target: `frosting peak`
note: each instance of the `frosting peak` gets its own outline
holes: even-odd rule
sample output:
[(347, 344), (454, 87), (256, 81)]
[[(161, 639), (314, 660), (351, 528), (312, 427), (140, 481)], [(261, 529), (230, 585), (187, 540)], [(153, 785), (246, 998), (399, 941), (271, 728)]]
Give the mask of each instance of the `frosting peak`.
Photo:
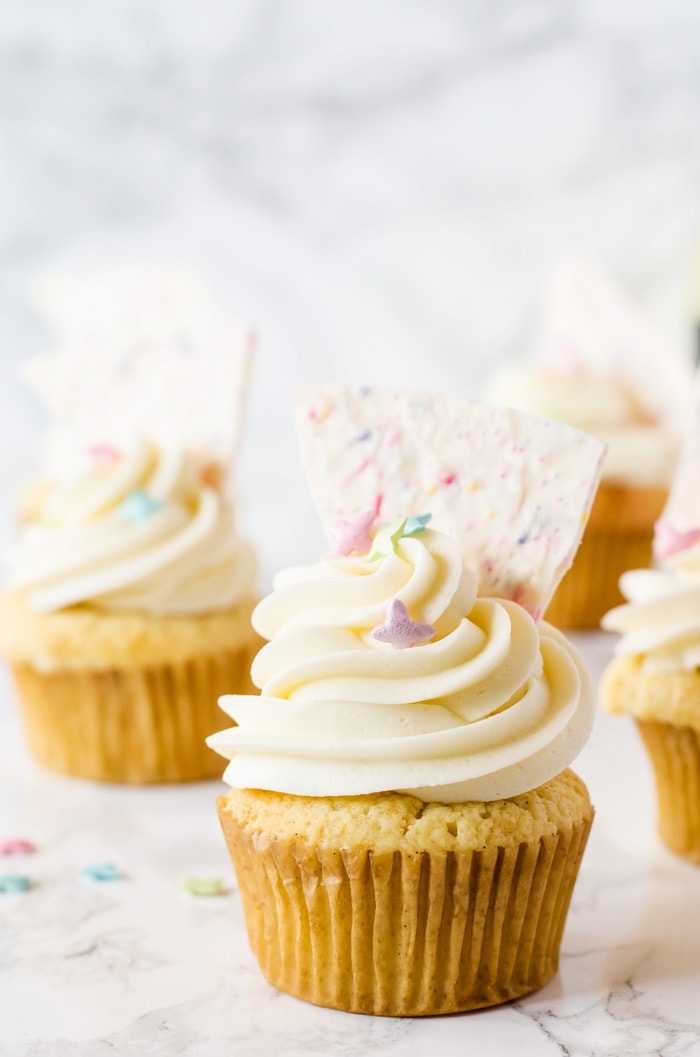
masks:
[(83, 461), (70, 475), (51, 481), (43, 490), (17, 547), (10, 555), (9, 587), (25, 593), (29, 607), (38, 610), (53, 610), (84, 602), (106, 609), (133, 609), (164, 613), (202, 612), (228, 607), (252, 592), (255, 567), (251, 547), (235, 532), (233, 512), (221, 490), (213, 484), (209, 465), (193, 454), (164, 448), (142, 439), (123, 451), (102, 444), (87, 450)]
[[(259, 603), (253, 615), (254, 627), (269, 641), (255, 658), (251, 674), (261, 696), (226, 696), (219, 702), (238, 726), (210, 737), (209, 744), (231, 761), (223, 778), (230, 784), (314, 796), (347, 795), (394, 790), (409, 792), (426, 800), (458, 801), (506, 798), (539, 786), (567, 766), (585, 743), (592, 721), (592, 694), (579, 660), (564, 638), (546, 624), (537, 625), (525, 609), (510, 600), (477, 597), (477, 574), (464, 566), (458, 545), (448, 536), (427, 528), (425, 515), (376, 530), (369, 553), (327, 556), (315, 565), (289, 569), (275, 577), (273, 593)], [(412, 639), (397, 648), (393, 637)], [(386, 636), (375, 632), (390, 625)]]

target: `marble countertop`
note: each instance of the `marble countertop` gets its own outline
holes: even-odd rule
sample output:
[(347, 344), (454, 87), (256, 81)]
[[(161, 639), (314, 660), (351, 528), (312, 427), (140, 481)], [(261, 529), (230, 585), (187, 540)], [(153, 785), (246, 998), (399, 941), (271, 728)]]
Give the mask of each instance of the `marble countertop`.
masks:
[[(434, 1049), (447, 1057), (467, 1052), (542, 1057), (559, 1054), (603, 1057), (700, 1055), (700, 871), (663, 850), (654, 833), (654, 800), (648, 766), (631, 720), (602, 716), (576, 767), (590, 787), (597, 813), (564, 935), (560, 972), (544, 989), (526, 999), (488, 1011), (422, 1020), (366, 1017), (317, 1008), (276, 992), (265, 983), (249, 950), (234, 880), (214, 811), (218, 783), (152, 788), (120, 788), (67, 779), (40, 771), (26, 755), (7, 683), (0, 698), (0, 837), (22, 837), (36, 844), (34, 855), (2, 861), (3, 870), (30, 874), (33, 886), (26, 894), (0, 895), (0, 1054), (4, 1057), (127, 1057), (188, 1055), (202, 1057), (332, 1054), (353, 1057), (370, 1053), (416, 1057)], [(596, 677), (609, 655), (610, 641), (603, 635), (578, 635), (576, 640)], [(190, 896), (179, 888), (184, 877), (225, 879), (225, 894), (210, 898)], [(108, 861), (120, 867), (121, 880), (87, 884), (80, 876), (84, 865)]]

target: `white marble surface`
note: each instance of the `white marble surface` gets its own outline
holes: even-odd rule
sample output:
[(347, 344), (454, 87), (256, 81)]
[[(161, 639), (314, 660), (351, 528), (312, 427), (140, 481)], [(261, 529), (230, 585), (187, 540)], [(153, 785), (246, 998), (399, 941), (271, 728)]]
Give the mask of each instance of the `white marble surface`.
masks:
[[(564, 1054), (574, 1057), (700, 1056), (700, 871), (665, 852), (654, 834), (654, 802), (647, 762), (630, 720), (602, 716), (576, 767), (589, 785), (597, 813), (564, 935), (560, 971), (551, 983), (530, 998), (488, 1011), (426, 1020), (373, 1018), (317, 1008), (278, 993), (265, 983), (249, 950), (232, 873), (214, 812), (218, 783), (148, 789), (106, 787), (43, 773), (27, 758), (12, 707), (4, 707), (0, 727), (0, 836), (25, 837), (37, 842), (34, 856), (0, 860), (2, 870), (16, 869), (31, 875), (34, 887), (24, 895), (0, 895), (0, 1054), (4, 1057), (141, 1057), (222, 1057), (234, 1053), (252, 1057), (380, 1054), (415, 1057), (434, 1051), (450, 1057), (470, 1052), (531, 1057)], [(183, 876), (225, 877), (228, 893), (211, 899), (188, 897), (177, 888)], [(78, 877), (82, 865), (111, 860), (125, 873), (121, 881), (86, 886)], [(609, 639), (596, 635), (576, 637), (595, 674), (609, 655)], [(2, 706), (10, 704), (9, 688), (4, 688)]]
[[(43, 422), (16, 379), (18, 361), (51, 342), (28, 294), (37, 272), (59, 264), (172, 259), (200, 267), (231, 310), (259, 325), (259, 349), (240, 482), (243, 521), (260, 546), (264, 581), (280, 565), (314, 558), (320, 539), (298, 466), (288, 407), (288, 386), (297, 379), (403, 384), (477, 396), (491, 365), (531, 344), (544, 276), (560, 255), (572, 252), (591, 256), (632, 292), (682, 351), (690, 346), (693, 259), (700, 236), (700, 10), (695, 0), (532, 0), (359, 0), (330, 4), (320, 0), (102, 0), (23, 0), (0, 9), (0, 543), (11, 535), (10, 498), (36, 462)], [(217, 785), (144, 791), (103, 788), (42, 774), (25, 757), (9, 691), (0, 691), (0, 834), (27, 835), (40, 849), (26, 865), (36, 884), (27, 896), (0, 896), (0, 1054), (4, 1057), (164, 1055), (383, 1053), (410, 1057), (428, 1052), (554, 1055), (700, 1054), (700, 873), (662, 851), (653, 833), (653, 801), (647, 764), (630, 723), (602, 718), (579, 764), (599, 807), (568, 925), (560, 975), (541, 994), (496, 1011), (422, 1022), (370, 1019), (315, 1009), (276, 994), (263, 983), (247, 949), (235, 892), (212, 901), (187, 899), (176, 887), (182, 874), (230, 874), (212, 808)], [(77, 878), (82, 864), (114, 859), (127, 875), (115, 885), (86, 889)], [(597, 638), (583, 644), (598, 671), (609, 645)]]

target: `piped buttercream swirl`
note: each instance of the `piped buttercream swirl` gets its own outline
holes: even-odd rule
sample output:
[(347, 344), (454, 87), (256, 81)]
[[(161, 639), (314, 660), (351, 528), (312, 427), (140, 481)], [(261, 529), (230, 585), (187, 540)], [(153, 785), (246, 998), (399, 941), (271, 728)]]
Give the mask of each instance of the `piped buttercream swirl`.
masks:
[[(253, 612), (253, 627), (269, 640), (256, 657), (251, 674), (262, 695), (231, 695), (219, 702), (238, 725), (212, 736), (208, 743), (230, 761), (223, 778), (232, 785), (314, 796), (351, 795), (392, 790), (409, 792), (429, 801), (491, 800), (516, 795), (538, 786), (565, 768), (581, 749), (590, 732), (593, 711), (591, 687), (574, 650), (555, 629), (535, 622), (521, 605), (502, 599), (477, 597), (477, 574), (466, 568), (452, 538), (430, 529), (397, 539), (387, 553), (326, 557), (318, 564), (286, 570), (275, 578), (273, 591)], [(407, 648), (394, 648), (371, 633), (384, 622), (392, 599), (401, 600), (412, 621), (434, 628), (434, 637)]]
[(639, 656), (642, 669), (652, 672), (673, 671), (690, 671), (700, 667), (700, 543), (666, 556), (655, 569), (630, 570), (620, 578), (620, 589), (627, 602), (606, 613), (602, 621), (603, 629), (622, 635), (615, 648), (618, 654)]
[(233, 512), (211, 467), (193, 454), (162, 448), (142, 439), (121, 452), (103, 445), (85, 453), (84, 462), (68, 477), (50, 481), (40, 493), (18, 543), (9, 556), (9, 588), (23, 593), (30, 608), (48, 612), (84, 602), (107, 610), (143, 610), (155, 613), (195, 613), (227, 608), (253, 592), (255, 562), (251, 547), (236, 531)]

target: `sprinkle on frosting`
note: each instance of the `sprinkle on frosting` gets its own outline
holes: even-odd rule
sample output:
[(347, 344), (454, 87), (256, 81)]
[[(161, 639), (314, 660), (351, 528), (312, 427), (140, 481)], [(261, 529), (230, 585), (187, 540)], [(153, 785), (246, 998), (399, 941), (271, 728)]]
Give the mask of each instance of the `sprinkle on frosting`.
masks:
[(691, 529), (684, 531), (678, 530), (661, 518), (655, 525), (653, 548), (654, 557), (660, 560), (684, 551), (700, 540), (700, 529)]
[(118, 462), (122, 456), (120, 451), (111, 445), (102, 443), (104, 444), (96, 444), (89, 447), (88, 452), (90, 458), (99, 463), (110, 464)]
[(403, 533), (404, 536), (414, 536), (419, 534), (425, 530), (432, 517), (432, 513), (426, 513), (422, 514), (409, 516), (406, 521)]
[(371, 633), (372, 637), (378, 641), (390, 644), (393, 649), (404, 649), (429, 640), (436, 634), (435, 628), (428, 623), (412, 621), (405, 605), (400, 599), (394, 598), (389, 603), (385, 622), (373, 629)]
[(329, 524), (328, 529), (335, 546), (335, 554), (345, 556), (352, 554), (367, 554), (372, 545), (372, 536), (371, 532), (375, 519), (375, 514), (372, 509), (361, 513), (353, 520), (336, 519)]
[(136, 524), (146, 519), (163, 507), (162, 501), (155, 499), (142, 489), (136, 487), (126, 498), (118, 509), (118, 513), (123, 519)]

